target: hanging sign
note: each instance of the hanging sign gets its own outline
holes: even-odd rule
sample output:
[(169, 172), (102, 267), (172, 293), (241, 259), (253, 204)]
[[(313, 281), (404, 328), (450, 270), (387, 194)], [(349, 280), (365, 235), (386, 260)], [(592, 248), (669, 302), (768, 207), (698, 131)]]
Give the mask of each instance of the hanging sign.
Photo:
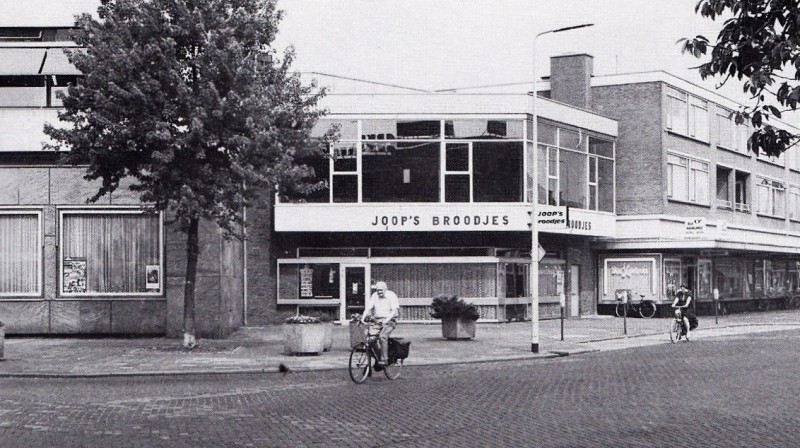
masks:
[(687, 218), (685, 222), (685, 229), (684, 234), (685, 238), (689, 239), (698, 238), (702, 238), (705, 236), (706, 220), (704, 217), (698, 217), (694, 218)]

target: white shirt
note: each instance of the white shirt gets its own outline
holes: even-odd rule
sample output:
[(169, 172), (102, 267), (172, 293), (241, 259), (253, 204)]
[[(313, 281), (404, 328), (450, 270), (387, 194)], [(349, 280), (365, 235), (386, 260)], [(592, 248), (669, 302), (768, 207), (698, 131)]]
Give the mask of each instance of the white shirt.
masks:
[(384, 319), (396, 317), (399, 310), (399, 302), (395, 293), (391, 291), (386, 290), (382, 299), (377, 292), (373, 293), (369, 299), (365, 307), (364, 314), (366, 317), (372, 311), (377, 319)]

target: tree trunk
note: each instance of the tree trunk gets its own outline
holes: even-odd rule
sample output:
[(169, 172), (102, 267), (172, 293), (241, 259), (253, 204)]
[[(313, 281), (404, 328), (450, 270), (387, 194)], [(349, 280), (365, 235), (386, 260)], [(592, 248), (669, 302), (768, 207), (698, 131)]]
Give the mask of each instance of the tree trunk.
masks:
[(197, 265), (199, 254), (199, 218), (191, 218), (187, 234), (187, 261), (185, 277), (184, 300), (184, 340), (183, 344), (184, 348), (191, 349), (196, 345), (195, 332), (195, 297)]

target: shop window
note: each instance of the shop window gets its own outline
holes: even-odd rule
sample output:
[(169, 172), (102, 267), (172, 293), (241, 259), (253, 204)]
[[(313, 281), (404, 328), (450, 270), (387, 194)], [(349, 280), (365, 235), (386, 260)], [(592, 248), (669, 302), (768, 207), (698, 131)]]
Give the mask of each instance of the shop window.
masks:
[(713, 284), (718, 290), (721, 297), (727, 299), (744, 297), (744, 284), (745, 276), (744, 261), (732, 258), (716, 258), (713, 264)]
[(528, 282), (527, 275), (529, 264), (513, 263), (505, 263), (505, 269), (506, 291), (505, 297), (510, 298), (527, 297)]
[(539, 294), (540, 298), (558, 299), (560, 293), (564, 291), (564, 272), (563, 265), (557, 264), (549, 264), (541, 263), (539, 266)]
[(104, 295), (145, 294), (161, 295), (163, 278), (161, 273), (162, 259), (161, 215), (135, 211), (95, 212), (81, 211), (61, 213), (60, 274), (60, 290), (63, 295), (77, 295), (100, 294)]
[(339, 264), (305, 264), (300, 267), (297, 272), (298, 276), (298, 296), (302, 299), (325, 298), (338, 298), (339, 294)]
[(778, 217), (785, 217), (786, 188), (784, 183), (776, 180), (772, 180), (764, 178), (759, 178), (756, 186), (758, 199), (757, 206), (757, 213), (769, 216)]
[(681, 266), (681, 260), (668, 259), (664, 261), (664, 292), (666, 297), (670, 302), (673, 301), (678, 287), (682, 285), (681, 274), (682, 271)]
[(521, 202), (523, 198), (523, 142), (473, 142), (473, 151), (472, 175), (473, 183), (473, 202)]
[(671, 199), (708, 205), (709, 201), (708, 196), (709, 181), (708, 174), (708, 162), (687, 157), (675, 154), (669, 153), (667, 158), (668, 168), (668, 197)]
[(401, 298), (424, 298), (428, 300), (438, 294), (453, 294), (465, 298), (497, 297), (497, 263), (430, 263), (404, 264), (371, 264), (371, 278), (384, 280), (393, 291)]
[(0, 211), (0, 297), (9, 296), (33, 296), (41, 294), (41, 259), (42, 253), (40, 231), (40, 213), (34, 212)]
[(733, 203), (731, 200), (731, 178), (733, 170), (722, 166), (717, 166), (716, 173), (716, 190), (717, 206), (720, 208), (731, 210), (733, 209)]
[(390, 152), (380, 154), (364, 151), (362, 159), (362, 193), (364, 202), (439, 202), (439, 183), (440, 147), (439, 143), (412, 142), (396, 141)]

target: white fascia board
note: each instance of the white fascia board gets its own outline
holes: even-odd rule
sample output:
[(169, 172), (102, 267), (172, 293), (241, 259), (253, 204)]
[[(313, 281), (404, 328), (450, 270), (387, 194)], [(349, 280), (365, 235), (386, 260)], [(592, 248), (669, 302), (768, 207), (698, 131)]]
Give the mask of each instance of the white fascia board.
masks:
[(772, 252), (794, 254), (800, 253), (800, 233), (782, 230), (732, 224), (719, 220), (707, 220), (705, 235), (698, 238), (690, 238), (685, 235), (685, 224), (688, 217), (665, 215), (617, 216), (616, 235), (615, 240), (605, 240), (602, 245), (607, 249), (719, 249)]
[(594, 113), (540, 97), (537, 100), (537, 115), (543, 118), (557, 122), (566, 124), (570, 124), (578, 127), (614, 137), (618, 136), (618, 122), (616, 121)]
[[(524, 94), (461, 94), (443, 93), (427, 94), (334, 94), (324, 97), (320, 102), (320, 107), (329, 110), (328, 117), (346, 116), (351, 117), (363, 117), (382, 116), (382, 118), (406, 116), (435, 118), (470, 115), (501, 116), (524, 118), (532, 113), (532, 97)], [(566, 124), (614, 137), (618, 136), (618, 126), (616, 121), (597, 114), (543, 98), (538, 98), (536, 104), (538, 116), (552, 121)]]

